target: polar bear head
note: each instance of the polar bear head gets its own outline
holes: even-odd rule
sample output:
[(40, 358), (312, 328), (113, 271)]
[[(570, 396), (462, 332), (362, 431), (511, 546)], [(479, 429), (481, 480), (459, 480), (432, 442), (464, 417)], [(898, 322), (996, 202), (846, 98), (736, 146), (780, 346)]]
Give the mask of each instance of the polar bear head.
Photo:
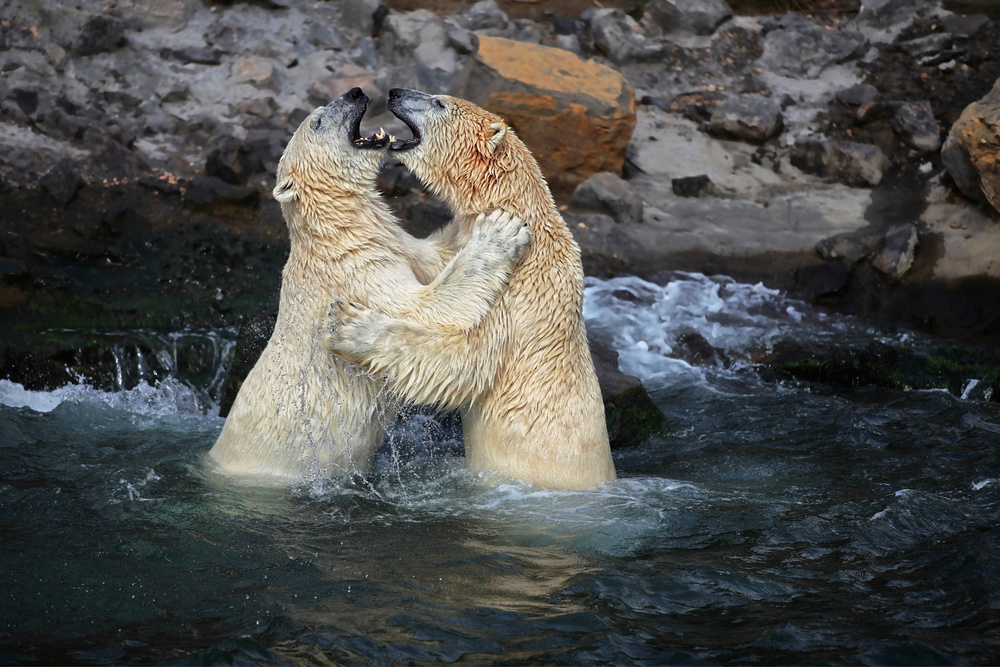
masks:
[(527, 194), (549, 194), (537, 164), (527, 148), (502, 118), (468, 101), (444, 95), (431, 95), (414, 90), (391, 89), (386, 107), (408, 126), (413, 135), (411, 139), (396, 139), (389, 144), (390, 154), (402, 161), (416, 176), (437, 194), (444, 198), (456, 213), (480, 213), (500, 207), (519, 212)]
[(273, 195), (287, 213), (296, 211), (307, 216), (310, 209), (322, 202), (368, 195), (374, 191), (374, 183), (381, 160), (389, 143), (389, 137), (382, 133), (365, 138), (360, 136), (360, 124), (366, 110), (369, 99), (360, 88), (353, 88), (325, 106), (315, 109), (300, 125), (288, 143), (279, 163)]

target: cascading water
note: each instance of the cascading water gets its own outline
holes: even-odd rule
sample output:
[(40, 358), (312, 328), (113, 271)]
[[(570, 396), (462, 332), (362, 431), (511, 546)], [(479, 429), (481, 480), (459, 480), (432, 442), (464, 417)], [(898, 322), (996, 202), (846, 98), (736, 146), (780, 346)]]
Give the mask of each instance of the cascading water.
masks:
[[(370, 475), (306, 481), (290, 488), (240, 485), (211, 474), (202, 460), (222, 426), (216, 407), (234, 337), (232, 332), (152, 334), (116, 338), (114, 386), (71, 385), (38, 393), (0, 380), (0, 662), (24, 664), (159, 662), (408, 663), (422, 662), (521, 663), (993, 663), (999, 653), (1000, 471), (1000, 407), (971, 386), (963, 397), (952, 393), (765, 381), (754, 361), (782, 340), (921, 340), (911, 334), (885, 334), (811, 309), (760, 286), (679, 273), (663, 287), (632, 278), (587, 281), (585, 313), (590, 333), (619, 351), (622, 371), (641, 377), (667, 421), (646, 443), (614, 453), (621, 479), (588, 493), (549, 492), (509, 481), (493, 484), (464, 470), (459, 434), (449, 419), (414, 410), (393, 425)], [(695, 363), (683, 350), (685, 336), (697, 336), (710, 350)]]

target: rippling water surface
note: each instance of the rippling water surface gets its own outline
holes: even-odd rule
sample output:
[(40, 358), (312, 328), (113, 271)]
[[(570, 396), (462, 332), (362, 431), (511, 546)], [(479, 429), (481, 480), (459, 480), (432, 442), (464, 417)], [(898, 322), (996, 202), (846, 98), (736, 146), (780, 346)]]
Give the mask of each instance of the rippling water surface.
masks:
[[(752, 354), (783, 338), (872, 340), (881, 334), (822, 314), (764, 288), (681, 274), (665, 287), (630, 279), (588, 282), (586, 313), (591, 334), (619, 349), (623, 371), (640, 376), (667, 417), (663, 430), (641, 446), (615, 452), (620, 479), (589, 493), (546, 492), (515, 483), (491, 486), (464, 470), (460, 442), (434, 419), (417, 413), (397, 424), (370, 476), (276, 488), (239, 486), (206, 472), (201, 460), (223, 425), (205, 388), (170, 380), (112, 394), (76, 385), (38, 394), (0, 380), (0, 663), (417, 663), (421, 662), (683, 664), (784, 663), (947, 664), (996, 663), (1000, 658), (1000, 465), (1000, 405), (941, 391), (833, 390), (819, 385), (764, 383), (753, 369)], [(728, 363), (696, 367), (671, 357), (678, 335), (696, 331), (726, 356)]]

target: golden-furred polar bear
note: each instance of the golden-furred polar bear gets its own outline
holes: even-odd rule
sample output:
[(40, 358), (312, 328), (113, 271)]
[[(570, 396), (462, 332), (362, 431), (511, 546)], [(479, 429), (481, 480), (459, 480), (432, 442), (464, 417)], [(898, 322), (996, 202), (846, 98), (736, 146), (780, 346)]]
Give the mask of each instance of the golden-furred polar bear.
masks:
[(349, 299), (408, 320), (430, 324), (446, 323), (457, 331), (473, 330), (486, 316), (531, 236), (528, 226), (510, 214), (499, 212), (476, 218), (467, 246), (448, 261), (454, 251), (450, 240), (441, 235), (422, 241), (403, 232), (373, 186), (389, 138), (381, 134), (361, 139), (358, 130), (369, 99), (357, 87), (308, 116), (290, 139), (279, 164), (273, 195), (280, 202), (290, 236), (290, 254), (283, 271), (278, 317), (273, 333), (263, 353), (241, 387), (219, 437), (208, 456), (224, 474), (285, 480), (367, 468), (383, 436), (383, 427), (394, 416), (395, 402), (383, 383), (349, 363), (330, 354), (321, 343), (329, 310), (335, 298)]
[(458, 245), (471, 238), (477, 216), (499, 207), (515, 213), (530, 225), (533, 239), (494, 307), (479, 326), (471, 331), (397, 316), (372, 304), (370, 309), (342, 302), (331, 313), (330, 349), (348, 359), (367, 365), (375, 373), (388, 375), (394, 389), (408, 401), (461, 408), (467, 461), (475, 471), (496, 471), (549, 488), (580, 489), (616, 478), (606, 427), (602, 398), (589, 350), (582, 314), (583, 274), (579, 248), (558, 211), (540, 169), (527, 148), (502, 119), (465, 100), (393, 88), (387, 107), (412, 130), (413, 139), (393, 141), (389, 150), (454, 210)]

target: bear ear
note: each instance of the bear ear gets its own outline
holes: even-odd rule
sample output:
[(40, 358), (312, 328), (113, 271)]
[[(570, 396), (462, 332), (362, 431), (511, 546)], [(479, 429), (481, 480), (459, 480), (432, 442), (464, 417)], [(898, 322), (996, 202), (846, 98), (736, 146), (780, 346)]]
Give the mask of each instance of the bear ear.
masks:
[(298, 195), (296, 184), (293, 178), (290, 175), (283, 178), (277, 182), (272, 192), (273, 198), (279, 202), (290, 202), (296, 200)]
[(491, 152), (496, 150), (503, 142), (508, 132), (508, 128), (506, 124), (502, 122), (497, 122), (490, 125), (489, 129), (492, 134), (489, 140), (489, 145)]

